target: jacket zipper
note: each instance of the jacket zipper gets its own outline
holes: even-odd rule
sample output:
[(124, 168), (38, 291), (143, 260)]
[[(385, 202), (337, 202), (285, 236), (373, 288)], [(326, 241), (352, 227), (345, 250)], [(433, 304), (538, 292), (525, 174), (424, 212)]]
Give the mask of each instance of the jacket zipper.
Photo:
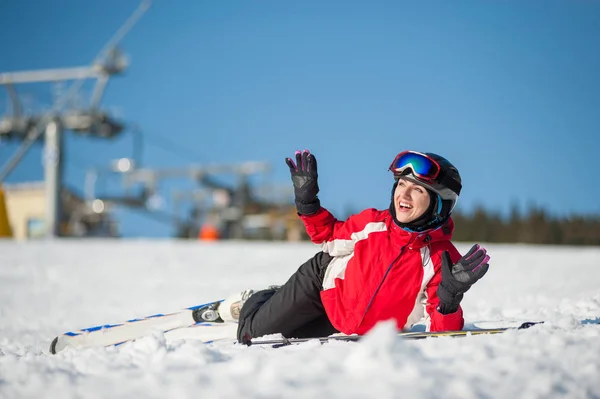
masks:
[(371, 306), (373, 301), (390, 271), (395, 263), (396, 263), (403, 253), (404, 250), (408, 244), (401, 248), (400, 252), (398, 255), (391, 263), (388, 267), (385, 273), (376, 290), (370, 300), (364, 312), (360, 322), (358, 325), (359, 326), (361, 325), (365, 318), (367, 313)]

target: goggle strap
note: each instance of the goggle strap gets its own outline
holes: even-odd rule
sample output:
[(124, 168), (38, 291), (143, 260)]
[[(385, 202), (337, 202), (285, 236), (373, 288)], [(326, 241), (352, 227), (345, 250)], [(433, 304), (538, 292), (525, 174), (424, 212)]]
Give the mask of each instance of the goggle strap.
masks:
[(444, 186), (451, 190), (459, 195), (461, 191), (462, 187), (461, 183), (450, 177), (446, 174), (445, 174), (443, 170), (440, 170), (437, 180)]

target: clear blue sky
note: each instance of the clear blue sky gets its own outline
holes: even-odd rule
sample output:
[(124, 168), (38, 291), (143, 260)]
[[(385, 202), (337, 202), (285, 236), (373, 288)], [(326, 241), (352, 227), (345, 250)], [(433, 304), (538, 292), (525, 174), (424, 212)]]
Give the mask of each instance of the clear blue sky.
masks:
[[(125, 122), (138, 124), (149, 135), (143, 153), (145, 166), (158, 167), (251, 160), (268, 161), (273, 167), (272, 181), (291, 185), (284, 159), (300, 148), (308, 148), (318, 157), (322, 204), (340, 215), (349, 205), (355, 209), (388, 207), (392, 176), (385, 170), (397, 153), (407, 148), (443, 154), (459, 167), (465, 184), (458, 209), (468, 212), (477, 204), (505, 213), (514, 201), (524, 209), (532, 202), (558, 215), (600, 212), (598, 180), (600, 159), (600, 1), (437, 1), (425, 2), (379, 1), (156, 1), (120, 46), (132, 60), (126, 76), (113, 78), (105, 92), (103, 106), (118, 112)], [(139, 4), (133, 1), (30, 1), (0, 0), (0, 71), (8, 71), (86, 65)], [(67, 136), (66, 183), (82, 191), (85, 169), (131, 153), (131, 136), (127, 133), (111, 143)], [(123, 235), (165, 236), (173, 233), (169, 227), (128, 212), (120, 212)], [(31, 152), (8, 179), (8, 183), (43, 178), (39, 145)], [(27, 85), (19, 88), (31, 108), (50, 105), (51, 85)], [(1, 164), (16, 150), (16, 144), (2, 143), (0, 147)], [(7, 109), (6, 93), (0, 93), (0, 113)], [(162, 136), (179, 146), (167, 152)]]

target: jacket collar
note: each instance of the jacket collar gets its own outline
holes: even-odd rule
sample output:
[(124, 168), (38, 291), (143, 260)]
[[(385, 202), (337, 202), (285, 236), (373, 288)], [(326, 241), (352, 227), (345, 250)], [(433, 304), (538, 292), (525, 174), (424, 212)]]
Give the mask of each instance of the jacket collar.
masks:
[(420, 232), (411, 232), (401, 228), (393, 221), (393, 217), (390, 213), (391, 227), (392, 234), (400, 236), (403, 241), (410, 243), (411, 247), (421, 248), (433, 242), (440, 241), (447, 241), (451, 240), (454, 229), (454, 223), (451, 217), (443, 224), (435, 229), (431, 229)]

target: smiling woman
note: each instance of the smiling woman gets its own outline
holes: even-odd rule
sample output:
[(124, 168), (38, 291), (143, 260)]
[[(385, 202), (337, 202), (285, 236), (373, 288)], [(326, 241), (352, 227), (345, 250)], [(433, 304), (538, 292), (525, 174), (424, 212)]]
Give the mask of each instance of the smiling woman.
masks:
[(428, 191), (422, 186), (401, 177), (397, 182), (393, 191), (393, 208), (395, 212), (395, 217), (398, 222), (405, 225), (414, 224), (420, 220), (428, 221), (434, 205), (434, 195), (430, 195)]
[(250, 289), (231, 296), (221, 303), (212, 304), (195, 312), (196, 321), (238, 321), (238, 340), (243, 343), (260, 336), (276, 333), (295, 338), (315, 337), (340, 332), (347, 334), (364, 334), (381, 321), (392, 319), (399, 330), (406, 330), (421, 321), (432, 331), (459, 330), (463, 328), (464, 320), (460, 303), (465, 292), (487, 272), (489, 257), (485, 249), (476, 244), (462, 257), (452, 243), (453, 223), (450, 217), (462, 188), (461, 178), (456, 167), (444, 158), (436, 154), (405, 151), (397, 155), (389, 168), (394, 177), (390, 207), (384, 210), (367, 209), (340, 222), (320, 204), (316, 157), (307, 150), (295, 152), (295, 161), (286, 158), (294, 187), (296, 208), (312, 241), (322, 246), (322, 250), (302, 265), (283, 286), (256, 291)]

